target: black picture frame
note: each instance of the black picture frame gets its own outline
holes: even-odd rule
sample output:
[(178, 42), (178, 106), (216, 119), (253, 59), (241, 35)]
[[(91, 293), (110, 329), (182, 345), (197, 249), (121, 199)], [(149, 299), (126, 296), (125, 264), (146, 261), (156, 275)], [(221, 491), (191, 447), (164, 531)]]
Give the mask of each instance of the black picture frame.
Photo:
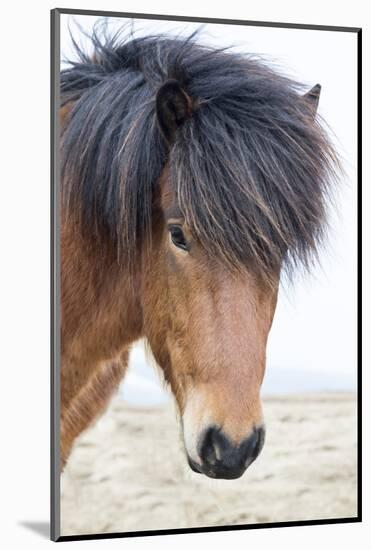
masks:
[[(51, 469), (51, 496), (50, 503), (51, 541), (62, 541), (103, 539), (189, 533), (228, 531), (330, 524), (353, 523), (362, 522), (362, 354), (362, 289), (362, 237), (361, 233), (362, 219), (362, 29), (357, 27), (329, 26), (308, 24), (295, 24), (291, 23), (191, 17), (151, 14), (56, 8), (51, 11), (51, 241), (51, 382), (50, 431), (51, 451), (50, 459)], [(357, 267), (357, 444), (357, 516), (333, 519), (293, 521), (288, 521), (241, 525), (209, 526), (193, 528), (150, 530), (130, 532), (104, 533), (60, 536), (60, 452), (59, 445), (60, 431), (59, 427), (60, 405), (59, 387), (60, 371), (60, 322), (59, 317), (60, 277), (59, 236), (60, 223), (59, 214), (60, 203), (59, 196), (59, 119), (58, 115), (59, 103), (60, 39), (60, 18), (61, 14), (143, 19), (167, 21), (208, 23), (262, 27), (269, 27), (355, 33), (357, 37)]]

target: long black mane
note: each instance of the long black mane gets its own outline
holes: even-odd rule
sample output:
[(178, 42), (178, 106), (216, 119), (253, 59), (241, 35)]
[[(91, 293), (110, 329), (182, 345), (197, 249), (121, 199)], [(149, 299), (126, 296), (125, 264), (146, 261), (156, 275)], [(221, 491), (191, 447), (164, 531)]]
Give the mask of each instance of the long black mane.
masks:
[[(212, 254), (234, 268), (246, 267), (268, 280), (284, 264), (290, 268), (300, 263), (308, 267), (324, 234), (327, 200), (337, 166), (336, 156), (318, 116), (314, 119), (310, 106), (302, 99), (303, 87), (275, 71), (266, 63), (256, 57), (215, 49), (198, 44), (194, 35), (186, 39), (161, 36), (134, 38), (120, 33), (110, 37), (96, 29), (91, 36), (93, 51), (89, 56), (78, 48), (79, 60), (61, 72), (61, 105), (73, 102), (68, 121), (62, 135), (62, 192), (65, 209), (78, 217), (83, 232), (113, 243), (123, 261), (133, 263), (141, 244), (151, 232), (153, 197), (161, 174), (167, 161), (178, 204), (192, 232)], [(168, 79), (177, 79), (196, 106), (191, 117), (177, 130), (174, 143), (170, 150), (161, 134), (156, 117), (155, 103), (157, 91)]]

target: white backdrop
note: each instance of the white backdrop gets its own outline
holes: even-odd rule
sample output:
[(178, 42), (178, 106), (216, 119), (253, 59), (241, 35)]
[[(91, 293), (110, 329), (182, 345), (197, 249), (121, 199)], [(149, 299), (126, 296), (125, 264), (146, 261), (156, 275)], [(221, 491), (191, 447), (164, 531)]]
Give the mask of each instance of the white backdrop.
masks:
[[(162, 33), (188, 35), (197, 28), (203, 29), (198, 40), (217, 46), (234, 46), (237, 51), (262, 55), (286, 74), (308, 85), (308, 89), (318, 82), (322, 85), (319, 112), (330, 126), (335, 144), (342, 157), (347, 176), (341, 180), (336, 196), (336, 210), (330, 211), (330, 230), (328, 242), (321, 254), (321, 262), (309, 276), (299, 277), (294, 286), (283, 285), (268, 345), (267, 369), (263, 389), (267, 393), (285, 393), (322, 390), (354, 390), (356, 385), (356, 149), (356, 35), (352, 33), (261, 27), (251, 27), (211, 24), (185, 23), (135, 19), (134, 28), (139, 35)], [(157, 402), (165, 396), (157, 382), (157, 375), (144, 367), (145, 358), (143, 350), (139, 348), (132, 355), (130, 369), (124, 384), (124, 395), (129, 401), (143, 404)], [(62, 58), (74, 59), (69, 27), (79, 43), (89, 50), (89, 42), (83, 35), (76, 24), (89, 33), (98, 18), (94, 16), (63, 16), (61, 22), (61, 44)], [(109, 24), (113, 31), (130, 20), (124, 18), (111, 18)]]
[[(5, 548), (39, 549), (54, 544), (48, 541), (49, 499), (49, 331), (50, 327), (49, 262), (49, 194), (50, 178), (49, 155), (49, 10), (56, 7), (53, 0), (40, 0), (36, 3), (21, 0), (16, 4), (5, 3), (2, 7), (3, 25), (0, 37), (2, 49), (3, 103), (1, 134), (2, 146), (6, 151), (0, 164), (0, 224), (2, 268), (0, 275), (3, 392), (0, 402), (0, 423), (2, 446), (0, 475), (1, 541)], [(124, 4), (119, 0), (79, 0), (78, 8), (138, 12), (248, 19), (254, 20), (364, 27), (364, 53), (371, 50), (370, 31), (371, 19), (368, 3), (361, 0), (330, 2), (323, 1), (269, 0), (245, 3), (235, 0), (224, 3), (190, 0), (183, 4), (165, 0), (126, 0)], [(85, 549), (108, 547), (142, 550), (170, 550), (176, 545), (179, 550), (209, 546), (217, 550), (232, 546), (237, 550), (253, 545), (261, 549), (309, 550), (336, 546), (336, 550), (347, 550), (354, 545), (362, 550), (368, 548), (371, 534), (371, 496), (369, 491), (364, 491), (364, 523), (342, 525), (289, 528), (155, 537), (134, 539), (69, 543), (68, 548)], [(371, 217), (367, 215), (371, 206), (371, 188), (365, 184), (363, 191), (363, 276), (366, 281), (371, 279)], [(370, 149), (371, 145), (371, 104), (367, 100), (363, 106), (364, 131), (363, 166), (364, 182), (371, 181)], [(370, 286), (364, 288), (363, 343), (364, 365), (371, 363), (370, 325), (371, 321)], [(363, 97), (371, 97), (371, 69), (368, 56), (363, 57)], [(370, 429), (364, 421), (363, 440), (363, 463), (371, 463)], [(371, 386), (371, 372), (366, 368), (363, 375), (364, 394)], [(363, 418), (371, 418), (371, 400), (366, 398), (363, 402)], [(365, 488), (371, 485), (370, 470), (366, 468), (363, 477)], [(59, 7), (71, 7), (71, 1), (59, 0)], [(343, 59), (335, 53), (332, 63), (341, 65)]]

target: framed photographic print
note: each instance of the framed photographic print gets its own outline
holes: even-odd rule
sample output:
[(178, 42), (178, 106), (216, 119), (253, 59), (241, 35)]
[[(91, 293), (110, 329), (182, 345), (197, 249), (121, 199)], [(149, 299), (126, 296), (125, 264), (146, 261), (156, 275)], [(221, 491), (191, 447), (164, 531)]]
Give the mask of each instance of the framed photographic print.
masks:
[(360, 219), (360, 89), (361, 29), (58, 9), (52, 11), (52, 446), (52, 539), (65, 540), (361, 521), (360, 464), (361, 383), (357, 321), (359, 309), (357, 238)]

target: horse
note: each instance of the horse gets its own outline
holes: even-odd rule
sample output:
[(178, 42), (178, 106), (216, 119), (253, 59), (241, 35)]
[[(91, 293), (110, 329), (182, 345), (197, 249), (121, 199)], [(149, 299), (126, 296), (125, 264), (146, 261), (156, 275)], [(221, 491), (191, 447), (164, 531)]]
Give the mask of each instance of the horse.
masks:
[(285, 273), (289, 280), (297, 269), (309, 270), (318, 257), (318, 251), (327, 232), (327, 211), (339, 163), (327, 129), (317, 112), (321, 86), (310, 89), (279, 72), (259, 56), (238, 53), (232, 48), (214, 48), (202, 43), (196, 32), (188, 37), (160, 35), (139, 37), (122, 32), (112, 34), (94, 29), (90, 37), (93, 52), (87, 53), (75, 43), (78, 58), (60, 73), (60, 83), (61, 301), (61, 469), (65, 465), (76, 437), (102, 414), (126, 372), (130, 345), (144, 337), (177, 404), (187, 461), (192, 470), (212, 478), (234, 479), (240, 477), (263, 449), (265, 430), (260, 392), (265, 369), (267, 340), (274, 316), (280, 280)]

